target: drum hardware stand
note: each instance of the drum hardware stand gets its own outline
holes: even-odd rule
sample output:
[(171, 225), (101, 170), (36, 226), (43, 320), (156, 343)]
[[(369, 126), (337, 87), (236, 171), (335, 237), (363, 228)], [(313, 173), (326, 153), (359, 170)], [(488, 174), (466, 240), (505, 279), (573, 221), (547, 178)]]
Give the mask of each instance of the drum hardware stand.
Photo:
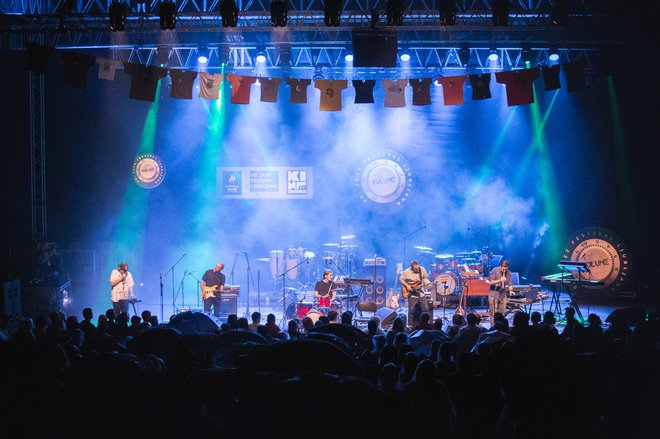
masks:
[(169, 269), (168, 271), (161, 275), (160, 279), (161, 297), (161, 321), (163, 321), (163, 288), (162, 277), (166, 275), (171, 272), (172, 282), (172, 312), (174, 315), (176, 308), (175, 302), (176, 298), (176, 295), (174, 287), (174, 269), (178, 264), (188, 253), (184, 253)]
[(276, 277), (282, 277), (282, 300), (281, 298), (282, 304), (282, 318), (280, 322), (280, 327), (285, 327), (286, 321), (286, 309), (287, 305), (286, 300), (286, 277), (289, 272), (295, 269), (301, 265), (305, 263), (309, 263), (309, 258), (305, 258), (304, 260), (280, 274)]
[[(246, 304), (246, 317), (250, 316), (250, 283), (251, 281), (253, 288), (254, 286), (254, 281), (251, 272), (251, 268), (247, 251), (242, 251), (245, 256), (246, 261), (247, 265), (247, 290), (246, 295), (247, 293)], [(233, 281), (232, 284), (233, 286)]]

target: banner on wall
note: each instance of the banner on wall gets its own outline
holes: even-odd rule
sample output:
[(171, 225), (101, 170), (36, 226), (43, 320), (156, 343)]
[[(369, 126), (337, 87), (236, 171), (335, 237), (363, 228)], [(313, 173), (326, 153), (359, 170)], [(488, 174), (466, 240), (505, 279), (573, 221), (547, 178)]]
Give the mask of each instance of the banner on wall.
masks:
[(313, 172), (312, 167), (281, 166), (283, 167), (219, 167), (217, 173), (219, 188), (223, 198), (236, 199), (313, 199), (313, 186), (312, 182)]

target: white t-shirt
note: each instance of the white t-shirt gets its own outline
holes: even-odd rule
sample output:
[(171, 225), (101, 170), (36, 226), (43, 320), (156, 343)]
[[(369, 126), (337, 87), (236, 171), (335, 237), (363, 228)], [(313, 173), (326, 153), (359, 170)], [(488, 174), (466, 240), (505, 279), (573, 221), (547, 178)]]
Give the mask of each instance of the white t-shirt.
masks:
[[(120, 282), (111, 289), (111, 300), (115, 302), (128, 299), (128, 298), (133, 295), (129, 293), (134, 285), (133, 279), (131, 273), (127, 272), (126, 278)], [(122, 279), (123, 276), (121, 274), (117, 269), (114, 269), (111, 274), (110, 279), (111, 284), (117, 281)]]
[(200, 93), (198, 97), (206, 99), (215, 100), (219, 99), (219, 90), (223, 80), (223, 75), (218, 73), (212, 74), (205, 72), (199, 72), (200, 89)]
[(99, 71), (98, 75), (99, 79), (105, 80), (114, 81), (116, 69), (122, 63), (119, 60), (102, 58), (97, 58), (95, 63), (99, 64)]

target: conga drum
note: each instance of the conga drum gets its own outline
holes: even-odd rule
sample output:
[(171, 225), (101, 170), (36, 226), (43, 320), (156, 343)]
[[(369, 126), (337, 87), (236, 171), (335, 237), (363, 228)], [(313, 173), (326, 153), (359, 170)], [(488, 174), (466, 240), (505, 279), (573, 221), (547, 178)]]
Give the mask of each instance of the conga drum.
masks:
[(289, 279), (293, 280), (297, 279), (298, 275), (298, 268), (297, 266), (299, 262), (298, 257), (298, 252), (296, 248), (288, 248), (286, 258), (286, 263), (287, 275)]
[(284, 270), (284, 252), (281, 250), (272, 250), (270, 253), (270, 268), (271, 278), (276, 279)]

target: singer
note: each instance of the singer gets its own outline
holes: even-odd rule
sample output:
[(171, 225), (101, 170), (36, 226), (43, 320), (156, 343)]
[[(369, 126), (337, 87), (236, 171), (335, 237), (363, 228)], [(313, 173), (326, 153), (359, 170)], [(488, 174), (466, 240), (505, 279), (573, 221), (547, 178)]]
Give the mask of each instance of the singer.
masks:
[(120, 313), (128, 313), (128, 298), (133, 299), (135, 298), (133, 290), (134, 282), (131, 274), (128, 270), (128, 264), (124, 262), (120, 262), (117, 266), (117, 268), (112, 271), (110, 276), (111, 294), (111, 299), (115, 313), (118, 315)]
[(509, 270), (509, 260), (502, 260), (500, 266), (492, 269), (490, 273), (489, 302), (489, 307), (490, 325), (492, 326), (494, 322), (494, 316), (495, 312), (500, 312), (503, 316), (505, 314), (508, 295), (513, 293), (513, 287), (511, 284), (511, 273)]

